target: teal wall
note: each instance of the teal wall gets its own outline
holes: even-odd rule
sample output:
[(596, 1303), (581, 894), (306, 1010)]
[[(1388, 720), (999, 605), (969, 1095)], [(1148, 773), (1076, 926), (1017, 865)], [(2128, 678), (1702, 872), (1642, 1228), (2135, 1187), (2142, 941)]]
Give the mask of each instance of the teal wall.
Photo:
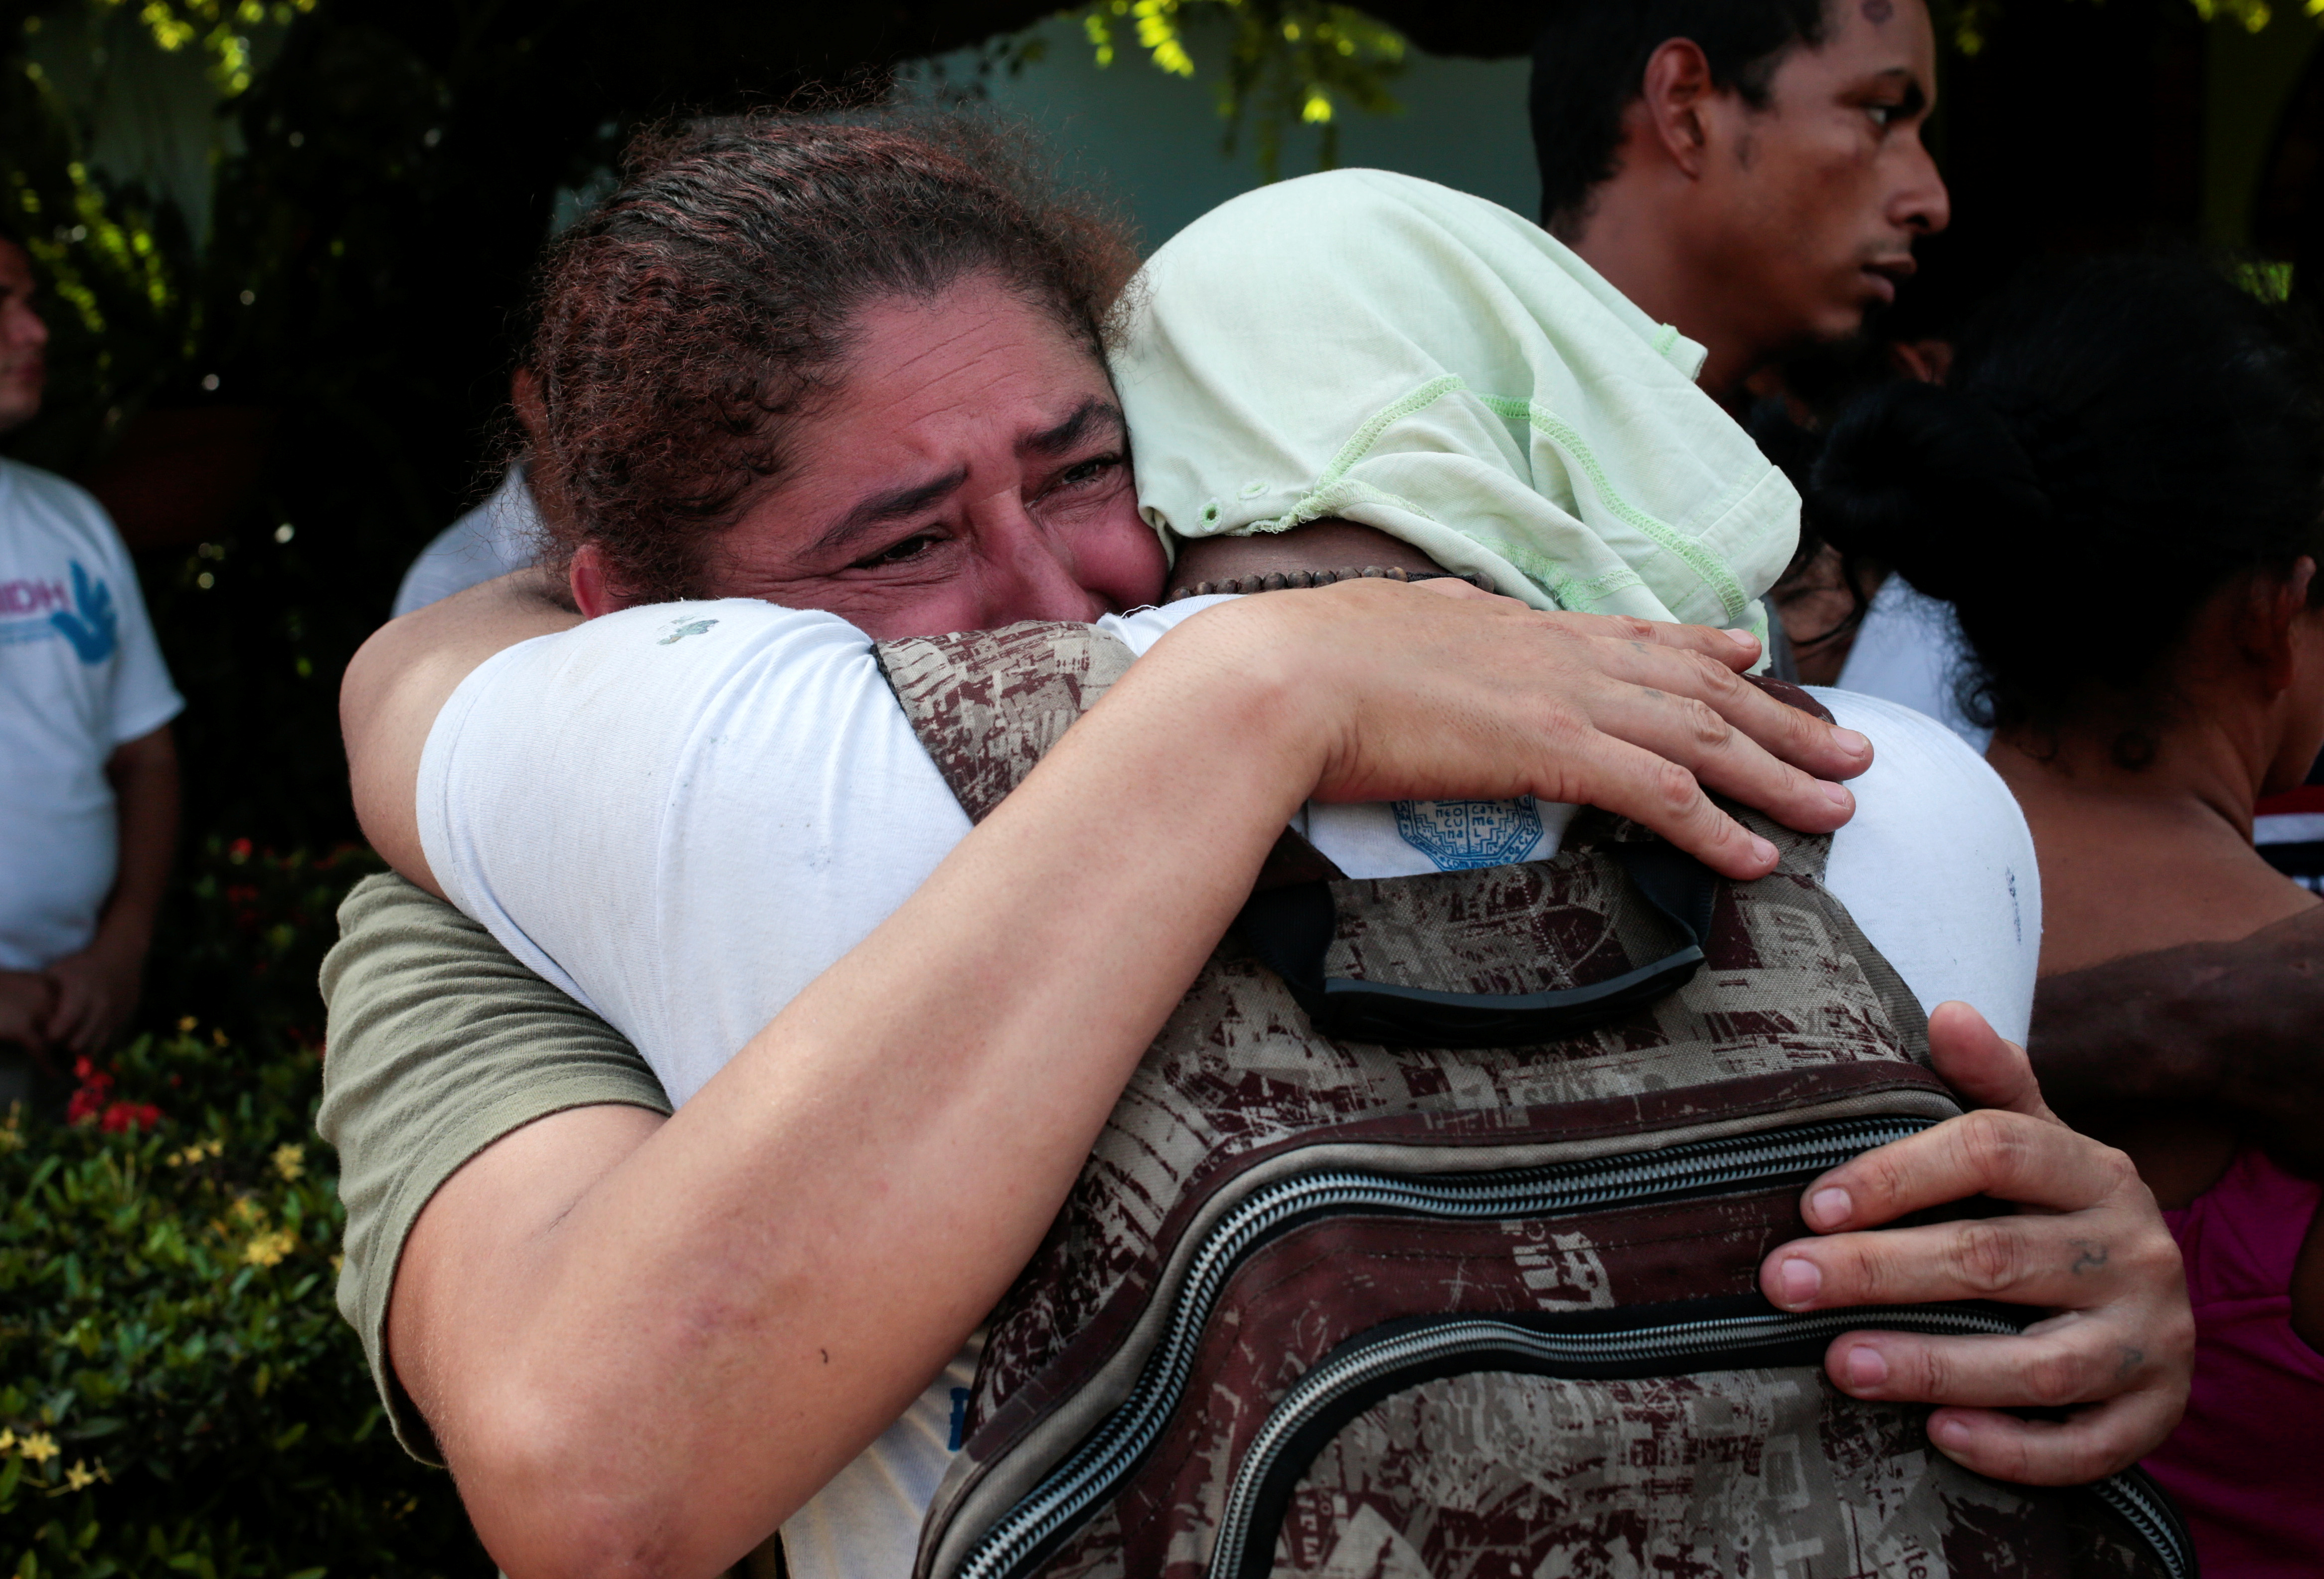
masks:
[[(1015, 72), (980, 69), (979, 52), (961, 51), (913, 73), (919, 92), (932, 96), (980, 92), (996, 109), (1027, 118), (1047, 136), (1072, 178), (1118, 200), (1135, 218), (1149, 250), (1198, 215), (1262, 181), (1248, 131), (1236, 154), (1221, 152), (1224, 124), (1216, 112), (1220, 34), (1194, 31), (1189, 37), (1198, 73), (1192, 80), (1161, 73), (1126, 39), (1113, 65), (1101, 69), (1077, 23), (1055, 19), (1025, 35), (1040, 41), (1043, 56)], [(1538, 203), (1538, 183), (1524, 106), (1528, 65), (1525, 60), (1479, 61), (1430, 57), (1414, 51), (1392, 88), (1403, 113), (1381, 116), (1340, 108), (1340, 164), (1393, 169), (1463, 189), (1531, 216)], [(1304, 127), (1286, 140), (1282, 172), (1295, 176), (1315, 169), (1315, 136)]]

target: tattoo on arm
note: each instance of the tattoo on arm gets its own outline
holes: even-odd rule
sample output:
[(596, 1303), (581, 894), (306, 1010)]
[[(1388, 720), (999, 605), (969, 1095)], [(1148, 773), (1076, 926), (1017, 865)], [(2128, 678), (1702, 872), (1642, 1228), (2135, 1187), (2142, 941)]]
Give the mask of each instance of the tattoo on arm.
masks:
[(2133, 1346), (2124, 1345), (2117, 1368), (2116, 1376), (2118, 1380), (2127, 1378), (2143, 1365), (2144, 1358), (2143, 1350)]
[(2098, 1241), (2077, 1240), (2070, 1242), (2077, 1254), (2070, 1270), (2076, 1275), (2107, 1266), (2108, 1259), (2108, 1248)]

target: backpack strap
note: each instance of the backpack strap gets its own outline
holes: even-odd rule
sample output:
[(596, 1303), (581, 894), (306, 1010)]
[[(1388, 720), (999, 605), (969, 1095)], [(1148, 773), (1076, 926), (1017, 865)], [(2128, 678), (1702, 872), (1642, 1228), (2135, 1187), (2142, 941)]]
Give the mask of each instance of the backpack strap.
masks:
[(1125, 642), (1090, 625), (1030, 621), (1005, 628), (874, 642), (873, 653), (920, 741), (972, 822), (982, 822), (1063, 737), (1066, 730), (1122, 677), (1133, 658)]
[[(1030, 622), (1002, 628), (874, 642), (873, 654), (921, 742), (972, 822), (982, 822), (1127, 670), (1134, 655), (1120, 639), (1084, 623)], [(1255, 887), (1262, 889), (1343, 877), (1342, 873), (1303, 837), (1287, 828), (1264, 864)]]
[[(1246, 946), (1280, 977), (1317, 1030), (1341, 1039), (1431, 1048), (1512, 1048), (1553, 1042), (1659, 1000), (1686, 984), (1704, 963), (1719, 878), (1701, 862), (1636, 825), (1600, 814), (1604, 835), (1590, 842), (1615, 863), (1650, 906), (1675, 927), (1683, 940), (1676, 950), (1615, 977), (1584, 986), (1523, 994), (1456, 993), (1326, 975), (1324, 961), (1340, 929), (1334, 897), (1326, 881), (1314, 881), (1257, 891), (1239, 917), (1238, 928)], [(1729, 809), (1778, 843), (1779, 868), (1820, 874), (1829, 836), (1801, 836), (1730, 804)], [(1745, 678), (1778, 700), (1831, 723), (1832, 716), (1808, 691), (1786, 682), (1748, 676)]]
[(1698, 860), (1668, 843), (1655, 840), (1612, 844), (1606, 852), (1653, 909), (1677, 928), (1684, 941), (1672, 953), (1602, 983), (1526, 994), (1456, 993), (1325, 975), (1324, 961), (1339, 930), (1335, 900), (1327, 882), (1296, 883), (1253, 894), (1238, 919), (1240, 936), (1254, 954), (1278, 974), (1318, 1032), (1341, 1039), (1440, 1048), (1512, 1048), (1551, 1043), (1663, 998), (1686, 984), (1704, 963), (1719, 878)]

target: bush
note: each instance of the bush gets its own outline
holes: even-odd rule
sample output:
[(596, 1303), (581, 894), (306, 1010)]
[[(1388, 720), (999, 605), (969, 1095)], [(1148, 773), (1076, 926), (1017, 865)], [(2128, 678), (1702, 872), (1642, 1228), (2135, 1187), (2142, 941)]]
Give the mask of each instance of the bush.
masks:
[(195, 1574), (204, 1579), (490, 1574), (446, 1476), (412, 1463), (392, 1440), (358, 1343), (332, 1302), (343, 1215), (331, 1155), (312, 1133), (322, 1059), (312, 965), (329, 939), (336, 899), (371, 858), (272, 856), (234, 843), (212, 849), (195, 877), (180, 954), (161, 974), (184, 973), (242, 1022), (234, 1029), (189, 1017), (135, 1039), (106, 1067), (78, 1065), (78, 1086), (62, 1113), (13, 1111), (0, 1127), (0, 1571), (19, 1576)]

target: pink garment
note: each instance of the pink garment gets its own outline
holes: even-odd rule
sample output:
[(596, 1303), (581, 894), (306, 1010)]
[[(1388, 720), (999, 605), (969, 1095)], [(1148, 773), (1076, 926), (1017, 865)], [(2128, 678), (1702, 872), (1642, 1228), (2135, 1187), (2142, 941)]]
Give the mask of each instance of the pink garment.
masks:
[(2256, 1148), (2245, 1148), (2215, 1186), (2165, 1218), (2183, 1253), (2198, 1334), (2191, 1397), (2182, 1424), (2143, 1465), (2170, 1493), (2190, 1528), (2205, 1579), (2313, 1579), (2324, 1571), (2324, 1358), (2291, 1330), (2289, 1289), (2295, 1261), (2324, 1190), (2281, 1170)]

